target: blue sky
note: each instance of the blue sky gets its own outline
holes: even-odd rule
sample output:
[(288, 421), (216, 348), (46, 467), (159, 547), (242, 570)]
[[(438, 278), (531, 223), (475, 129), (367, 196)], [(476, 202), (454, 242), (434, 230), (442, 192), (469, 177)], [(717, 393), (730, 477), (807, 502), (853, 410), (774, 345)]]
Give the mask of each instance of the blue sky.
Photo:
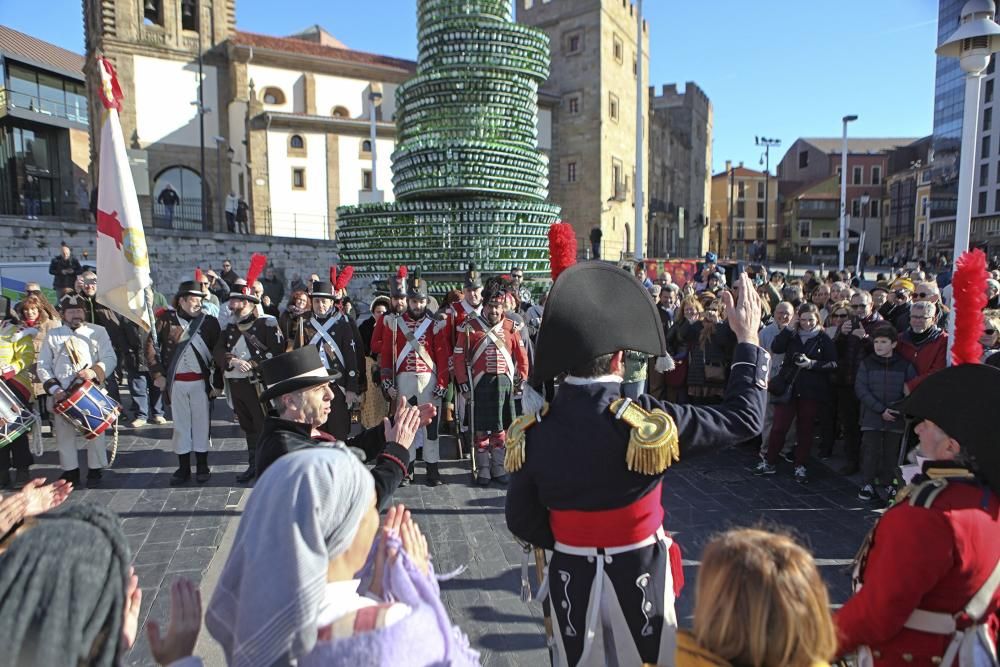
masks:
[[(762, 152), (754, 146), (755, 134), (782, 139), (782, 148), (772, 151), (772, 166), (796, 137), (840, 136), (842, 115), (857, 114), (861, 118), (850, 127), (855, 136), (925, 136), (932, 131), (937, 0), (837, 0), (831, 3), (802, 0), (644, 0), (644, 11), (651, 28), (651, 77), (653, 85), (694, 80), (710, 96), (715, 110), (714, 171), (721, 171), (727, 158), (756, 168)], [(351, 48), (407, 58), (416, 56), (416, 0), (296, 0), (287, 3), (270, 0), (237, 0), (237, 20), (239, 29), (273, 35), (287, 35), (318, 22)], [(0, 0), (0, 23), (77, 52), (83, 51), (81, 0), (45, 0), (41, 3), (21, 0)]]

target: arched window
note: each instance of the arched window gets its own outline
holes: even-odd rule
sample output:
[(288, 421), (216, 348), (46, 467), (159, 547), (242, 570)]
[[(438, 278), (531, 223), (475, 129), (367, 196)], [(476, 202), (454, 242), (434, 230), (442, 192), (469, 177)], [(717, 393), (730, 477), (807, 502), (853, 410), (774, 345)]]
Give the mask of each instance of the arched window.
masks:
[[(198, 173), (188, 167), (174, 166), (164, 170), (156, 177), (152, 195), (154, 226), (178, 229), (199, 230), (204, 228), (202, 220), (202, 182)], [(173, 190), (173, 194), (163, 194), (168, 189)]]
[(291, 136), (290, 141), (290, 147), (294, 149), (305, 149), (305, 143), (302, 137), (296, 134)]
[(370, 153), (372, 149), (372, 144), (370, 140), (363, 140), (361, 150), (366, 153)]
[(285, 96), (281, 89), (276, 87), (265, 87), (261, 94), (261, 98), (264, 104), (271, 105), (281, 105), (285, 104), (286, 100)]
[(338, 118), (349, 118), (350, 114), (347, 108), (342, 106), (337, 106), (332, 109), (331, 116)]

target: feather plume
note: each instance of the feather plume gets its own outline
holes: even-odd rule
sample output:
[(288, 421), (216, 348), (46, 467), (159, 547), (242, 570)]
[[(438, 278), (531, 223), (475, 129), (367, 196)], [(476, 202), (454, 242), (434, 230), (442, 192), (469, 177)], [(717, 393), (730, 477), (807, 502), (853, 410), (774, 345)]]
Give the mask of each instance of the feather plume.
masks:
[(254, 253), (251, 258), (246, 278), (247, 285), (251, 288), (258, 279), (265, 267), (267, 262), (267, 258), (265, 255), (258, 253)]
[(408, 268), (404, 265), (399, 267), (397, 274), (398, 279), (399, 278), (406, 278), (408, 275)]
[(563, 222), (558, 222), (550, 226), (548, 233), (550, 256), (551, 276), (554, 282), (566, 268), (576, 263), (577, 247), (576, 234), (571, 224)]
[(200, 283), (204, 282), (205, 278), (204, 279), (204, 274), (200, 268), (201, 267), (196, 267), (194, 276), (195, 282)]
[(329, 272), (329, 279), (331, 288), (335, 288), (337, 281), (337, 268), (335, 265), (330, 267)]
[(979, 340), (982, 334), (984, 321), (983, 310), (987, 304), (986, 289), (988, 274), (985, 254), (980, 248), (963, 253), (956, 262), (952, 283), (953, 291), (954, 319), (955, 335), (952, 344), (952, 365), (967, 363), (980, 363), (983, 351)]
[(353, 276), (354, 271), (353, 266), (347, 265), (341, 272), (339, 277), (334, 284), (335, 289), (337, 292), (346, 289)]

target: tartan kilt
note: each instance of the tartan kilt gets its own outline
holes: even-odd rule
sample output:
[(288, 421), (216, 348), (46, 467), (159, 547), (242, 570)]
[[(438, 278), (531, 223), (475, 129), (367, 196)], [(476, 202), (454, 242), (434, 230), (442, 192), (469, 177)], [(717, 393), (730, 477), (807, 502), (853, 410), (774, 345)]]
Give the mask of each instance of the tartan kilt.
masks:
[(505, 375), (484, 374), (477, 383), (474, 390), (474, 425), (476, 431), (486, 431), (495, 432), (507, 429), (515, 418), (515, 408), (513, 396), (513, 386), (511, 380)]

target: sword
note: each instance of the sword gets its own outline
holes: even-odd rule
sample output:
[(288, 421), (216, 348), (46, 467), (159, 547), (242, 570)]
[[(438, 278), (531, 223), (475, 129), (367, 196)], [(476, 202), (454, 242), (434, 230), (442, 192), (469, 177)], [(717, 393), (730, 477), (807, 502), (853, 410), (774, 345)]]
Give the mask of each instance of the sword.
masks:
[[(547, 642), (547, 644), (550, 648), (550, 661), (552, 657), (551, 647), (553, 642), (553, 625), (548, 595), (546, 595), (542, 602), (544, 624)], [(545, 569), (547, 565), (546, 556), (544, 549), (534, 547), (536, 578), (540, 587), (545, 578)]]
[(469, 412), (470, 454), (472, 475), (475, 480), (478, 473), (476, 460), (477, 450), (475, 442), (475, 414), (474, 407), (475, 403), (474, 392), (474, 379), (472, 374), (472, 370), (469, 358), (470, 348), (471, 327), (466, 325), (466, 335), (465, 364), (469, 389), (469, 398), (467, 402)]

